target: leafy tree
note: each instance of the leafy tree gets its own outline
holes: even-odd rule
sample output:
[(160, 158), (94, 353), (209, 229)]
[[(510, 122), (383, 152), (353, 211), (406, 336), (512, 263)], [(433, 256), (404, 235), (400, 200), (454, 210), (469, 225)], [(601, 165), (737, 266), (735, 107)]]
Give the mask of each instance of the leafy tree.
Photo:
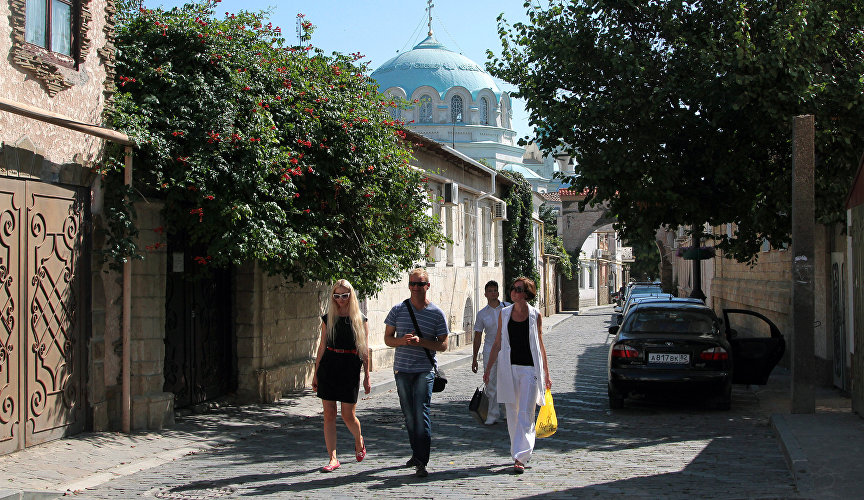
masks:
[(666, 226), (736, 223), (734, 236), (716, 235), (720, 248), (741, 261), (754, 261), (764, 237), (777, 247), (789, 240), (791, 205), (791, 121), (795, 115), (816, 115), (816, 196), (818, 221), (828, 223), (843, 220), (842, 205), (864, 143), (860, 132), (864, 127), (864, 57), (864, 2), (857, 0), (661, 0), (637, 3), (630, 0), (552, 0), (546, 10), (526, 5), (529, 23), (510, 24), (498, 17), (503, 48), (500, 58), (489, 52), (488, 71), (518, 87), (515, 97), (524, 98), (542, 150), (564, 149), (574, 156), (577, 174), (566, 179), (576, 189), (592, 192), (585, 204), (608, 202), (611, 213), (619, 218), (616, 227), (628, 241), (651, 240), (656, 228)]
[[(111, 119), (114, 126), (132, 135), (139, 145), (136, 162), (136, 190), (165, 200), (165, 232), (185, 238), (189, 248), (204, 248), (195, 258), (200, 267), (232, 265), (254, 259), (270, 273), (282, 275), (299, 283), (349, 278), (362, 295), (373, 294), (423, 257), (425, 248), (442, 242), (439, 223), (426, 213), (428, 203), (422, 174), (409, 167), (410, 154), (401, 124), (390, 117), (389, 108), (400, 105), (379, 94), (358, 54), (327, 56), (310, 45), (287, 46), (279, 28), (268, 22), (264, 13), (243, 12), (214, 18), (215, 0), (209, 0), (166, 11), (142, 9), (122, 16), (117, 35), (117, 85), (120, 92)], [(314, 27), (300, 15), (303, 43), (307, 43)]]
[(659, 277), (660, 253), (657, 246), (654, 242), (635, 241), (629, 243), (633, 250), (634, 263), (629, 264), (630, 275), (631, 279), (642, 281), (652, 281)]
[(551, 206), (544, 204), (540, 206), (539, 215), (544, 224), (543, 246), (545, 253), (557, 256), (558, 260), (556, 267), (559, 272), (568, 279), (572, 279), (573, 275), (572, 262), (569, 254), (566, 250), (562, 239), (558, 235), (558, 218), (556, 213)]
[(509, 286), (517, 277), (524, 276), (529, 278), (539, 285), (539, 276), (532, 253), (534, 242), (532, 222), (532, 192), (530, 184), (520, 173), (505, 171), (498, 172), (516, 182), (510, 187), (503, 199), (507, 205), (507, 220), (503, 222), (502, 227), (504, 247), (504, 280), (505, 286)]

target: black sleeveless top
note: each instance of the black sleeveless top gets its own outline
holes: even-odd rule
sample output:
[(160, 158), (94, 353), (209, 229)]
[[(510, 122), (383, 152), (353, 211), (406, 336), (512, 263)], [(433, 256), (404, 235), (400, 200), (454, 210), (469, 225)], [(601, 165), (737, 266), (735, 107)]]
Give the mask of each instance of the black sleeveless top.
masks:
[(529, 317), (520, 322), (513, 320), (512, 315), (508, 322), (508, 331), (511, 350), (510, 353), (510, 359), (511, 365), (534, 366), (534, 363), (530, 347), (529, 338)]
[[(349, 316), (337, 316), (337, 323), (334, 328), (332, 341), (328, 335), (327, 346), (337, 349), (353, 350), (356, 349), (356, 345), (355, 338), (351, 322)], [(321, 318), (325, 325), (327, 324), (327, 315), (322, 315)]]

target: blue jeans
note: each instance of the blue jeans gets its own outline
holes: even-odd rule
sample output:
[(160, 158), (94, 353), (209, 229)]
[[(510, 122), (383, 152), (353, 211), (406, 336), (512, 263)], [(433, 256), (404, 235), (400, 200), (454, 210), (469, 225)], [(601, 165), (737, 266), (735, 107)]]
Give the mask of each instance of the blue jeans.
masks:
[(433, 371), (418, 373), (410, 373), (398, 372), (394, 374), (401, 407), (405, 421), (413, 456), (416, 461), (425, 466), (429, 460), (431, 444), (431, 426), (430, 405), (434, 376)]

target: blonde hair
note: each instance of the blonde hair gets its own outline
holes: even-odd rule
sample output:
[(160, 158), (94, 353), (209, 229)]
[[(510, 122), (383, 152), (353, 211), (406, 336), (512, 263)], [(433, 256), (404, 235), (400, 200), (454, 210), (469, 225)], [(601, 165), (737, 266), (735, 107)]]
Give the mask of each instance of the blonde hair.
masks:
[(424, 281), (428, 282), (429, 280), (429, 276), (427, 270), (423, 267), (415, 267), (409, 274), (409, 279), (411, 275), (412, 276), (417, 275), (422, 275), (424, 280)]
[(330, 291), (327, 314), (327, 337), (330, 344), (334, 343), (334, 333), (335, 327), (338, 321), (338, 307), (333, 296), (337, 288), (342, 287), (348, 289), (350, 293), (348, 301), (348, 316), (351, 324), (358, 356), (365, 360), (367, 356), (367, 346), (366, 331), (364, 323), (364, 317), (360, 310), (356, 293), (352, 285), (347, 280), (341, 279), (335, 282)]

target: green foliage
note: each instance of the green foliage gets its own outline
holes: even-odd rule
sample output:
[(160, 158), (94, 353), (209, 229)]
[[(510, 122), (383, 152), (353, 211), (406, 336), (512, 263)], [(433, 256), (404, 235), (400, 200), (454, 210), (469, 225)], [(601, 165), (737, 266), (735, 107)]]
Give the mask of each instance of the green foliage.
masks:
[(515, 97), (525, 98), (531, 124), (538, 128), (541, 150), (563, 149), (573, 155), (578, 170), (566, 180), (577, 190), (589, 189), (588, 204), (608, 202), (611, 213), (619, 218), (616, 227), (628, 241), (650, 241), (659, 226), (735, 223), (738, 231), (731, 236), (715, 235), (721, 249), (741, 262), (755, 260), (763, 237), (778, 247), (789, 239), (791, 207), (791, 123), (794, 115), (813, 114), (816, 122), (816, 185), (817, 219), (825, 223), (843, 220), (843, 203), (864, 144), (864, 78), (864, 4), (857, 0), (661, 0), (648, 3), (626, 0), (552, 1), (546, 10), (527, 5), (529, 22), (510, 25), (498, 17), (503, 49), (499, 59), (489, 52), (491, 73), (519, 87)]
[(627, 244), (633, 248), (634, 263), (629, 264), (630, 277), (634, 280), (641, 281), (652, 281), (660, 277), (659, 264), (660, 266), (660, 255), (658, 247), (654, 241), (645, 242), (643, 241), (632, 241)]
[(568, 279), (573, 279), (573, 270), (570, 255), (566, 250), (562, 239), (557, 235), (558, 227), (557, 215), (553, 208), (545, 204), (540, 206), (539, 215), (544, 224), (543, 247), (545, 253), (557, 256), (558, 260), (556, 265), (557, 271)]
[(508, 287), (517, 277), (524, 276), (534, 280), (539, 287), (539, 274), (536, 268), (532, 251), (534, 244), (532, 221), (532, 191), (530, 185), (519, 172), (500, 171), (499, 174), (509, 178), (517, 183), (508, 189), (507, 195), (503, 198), (507, 205), (507, 220), (502, 223), (504, 254), (504, 286)]
[[(224, 267), (255, 259), (270, 274), (279, 274), (298, 283), (348, 278), (363, 296), (375, 293), (423, 257), (425, 247), (442, 242), (439, 223), (425, 212), (429, 204), (422, 175), (408, 166), (411, 155), (399, 123), (390, 117), (389, 108), (400, 105), (379, 94), (358, 54), (328, 56), (309, 45), (288, 47), (279, 28), (266, 21), (266, 14), (243, 12), (215, 19), (213, 0), (164, 11), (143, 9), (120, 16), (117, 37), (117, 82), (119, 92), (111, 123), (138, 142), (135, 189), (149, 196), (158, 196), (166, 201), (164, 216), (168, 237), (183, 236), (190, 248), (207, 248), (194, 258), (200, 267)], [(305, 43), (314, 27), (299, 14)]]

